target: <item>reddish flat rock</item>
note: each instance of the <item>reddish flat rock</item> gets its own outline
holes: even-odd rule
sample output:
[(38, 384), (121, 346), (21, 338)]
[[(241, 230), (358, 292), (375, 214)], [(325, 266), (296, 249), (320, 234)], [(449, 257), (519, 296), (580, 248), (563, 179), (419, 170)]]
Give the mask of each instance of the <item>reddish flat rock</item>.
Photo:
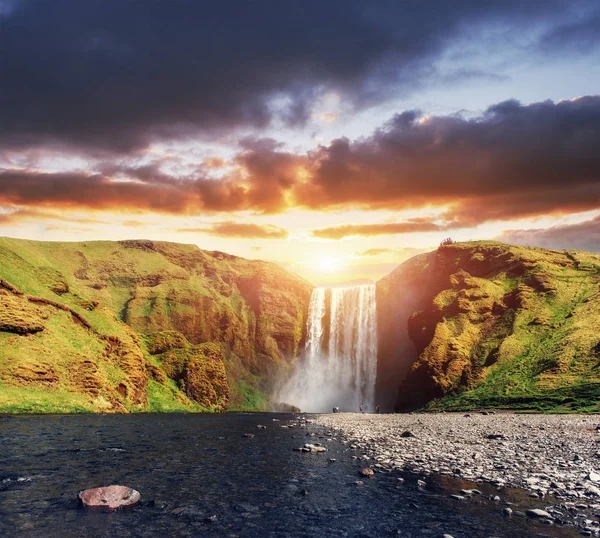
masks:
[(85, 507), (92, 508), (101, 508), (111, 510), (134, 505), (142, 498), (139, 492), (133, 489), (124, 486), (116, 485), (111, 486), (95, 488), (80, 491), (78, 495), (81, 502)]

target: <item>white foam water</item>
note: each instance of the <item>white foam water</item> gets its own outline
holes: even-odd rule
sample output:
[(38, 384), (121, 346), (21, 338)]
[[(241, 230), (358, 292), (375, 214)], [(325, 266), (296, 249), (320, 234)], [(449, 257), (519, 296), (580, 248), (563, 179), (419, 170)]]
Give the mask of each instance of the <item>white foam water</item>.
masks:
[(298, 360), (293, 374), (281, 390), (279, 396), (280, 400), (290, 403), (307, 412), (322, 412), (331, 411), (333, 407), (339, 407), (341, 411), (358, 411), (361, 405), (367, 412), (375, 408), (375, 388), (377, 361), (377, 333), (375, 284), (346, 288), (317, 288), (312, 291), (309, 307), (306, 347), (304, 357)]

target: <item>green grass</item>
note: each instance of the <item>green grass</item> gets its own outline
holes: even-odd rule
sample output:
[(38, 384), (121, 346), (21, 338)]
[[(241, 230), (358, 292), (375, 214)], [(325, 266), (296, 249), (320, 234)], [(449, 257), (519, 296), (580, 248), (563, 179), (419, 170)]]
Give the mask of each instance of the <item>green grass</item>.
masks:
[[(42, 242), (0, 238), (0, 277), (26, 294), (59, 303), (82, 315), (91, 326), (89, 330), (76, 323), (71, 314), (52, 306), (34, 305), (8, 292), (0, 297), (0, 382), (24, 393), (23, 409), (27, 409), (27, 395), (40, 391), (74, 394), (86, 409), (103, 411), (178, 410), (204, 410), (187, 398), (177, 385), (160, 375), (161, 362), (148, 354), (145, 335), (167, 331), (181, 332), (193, 344), (215, 342), (223, 345), (239, 364), (228, 372), (228, 383), (236, 388), (239, 379), (251, 380), (236, 393), (245, 409), (253, 405), (264, 407), (264, 397), (253, 380), (265, 360), (269, 365), (292, 359), (296, 349), (279, 349), (276, 336), (286, 343), (285, 331), (290, 331), (293, 342), (299, 339), (312, 285), (273, 264), (203, 251), (192, 245), (143, 241)], [(132, 384), (133, 374), (143, 383), (143, 371), (132, 372), (140, 355), (161, 382), (152, 380), (144, 387)], [(195, 381), (204, 397), (211, 393), (210, 386), (202, 387), (202, 371), (195, 371)], [(143, 401), (147, 390), (147, 403), (135, 403), (130, 398), (140, 390)], [(245, 283), (243, 292), (237, 283)], [(28, 336), (15, 336), (20, 331)]]
[(206, 412), (208, 409), (203, 408), (194, 402), (187, 400), (187, 405), (184, 401), (177, 399), (176, 395), (180, 394), (183, 400), (184, 395), (179, 391), (174, 383), (169, 383), (165, 386), (151, 379), (148, 385), (148, 405), (145, 410), (149, 412)]
[(436, 328), (432, 340), (423, 350), (413, 370), (428, 368), (431, 376), (427, 382), (442, 396), (429, 403), (428, 409), (462, 410), (486, 407), (499, 407), (557, 412), (598, 411), (600, 399), (600, 354), (597, 350), (600, 341), (596, 320), (600, 319), (600, 298), (594, 295), (600, 288), (600, 256), (591, 253), (554, 251), (535, 248), (518, 247), (491, 242), (457, 243), (431, 254), (436, 260), (433, 271), (439, 273), (433, 278), (443, 282), (443, 274), (451, 274), (459, 267), (470, 272), (472, 277), (456, 279), (450, 276), (451, 286), (440, 291), (431, 303), (435, 305), (415, 314), (422, 325)]
[(247, 381), (240, 379), (231, 389), (231, 402), (232, 402), (228, 408), (229, 411), (264, 411), (268, 409), (268, 399), (266, 395)]
[(70, 392), (23, 388), (10, 386), (0, 383), (0, 413), (88, 413), (96, 412), (97, 408), (88, 401), (85, 397), (80, 394)]

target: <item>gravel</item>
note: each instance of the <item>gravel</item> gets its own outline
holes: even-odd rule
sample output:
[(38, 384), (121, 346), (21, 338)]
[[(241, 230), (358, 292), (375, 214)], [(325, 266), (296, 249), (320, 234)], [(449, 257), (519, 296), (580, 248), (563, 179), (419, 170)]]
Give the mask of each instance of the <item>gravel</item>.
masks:
[(427, 474), (438, 473), (476, 482), (485, 482), (500, 486), (523, 488), (535, 493), (541, 498), (550, 495), (567, 503), (583, 504), (595, 508), (600, 502), (599, 476), (600, 470), (600, 417), (591, 415), (546, 415), (495, 413), (481, 414), (472, 412), (466, 415), (458, 413), (422, 414), (375, 414), (343, 413), (316, 415), (315, 423), (327, 429), (340, 431), (338, 437), (348, 445), (362, 451), (362, 459), (372, 461), (371, 465), (379, 470), (400, 470)]

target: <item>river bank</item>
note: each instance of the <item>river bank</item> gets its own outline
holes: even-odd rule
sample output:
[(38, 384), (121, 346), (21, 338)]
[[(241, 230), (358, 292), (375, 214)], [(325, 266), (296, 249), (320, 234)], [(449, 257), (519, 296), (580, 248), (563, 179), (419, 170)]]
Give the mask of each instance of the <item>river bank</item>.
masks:
[[(158, 537), (168, 536), (234, 538), (304, 538), (311, 536), (378, 538), (388, 536), (443, 538), (445, 534), (458, 538), (517, 538), (542, 535), (557, 538), (577, 538), (579, 530), (530, 518), (504, 517), (485, 484), (480, 485), (483, 494), (470, 502), (458, 501), (452, 494), (477, 485), (439, 475), (427, 478), (427, 488), (420, 485), (421, 476), (414, 473), (377, 472), (373, 479), (361, 475), (360, 449), (351, 449), (314, 423), (311, 415), (252, 413), (205, 414), (0, 416), (0, 448), (4, 464), (0, 470), (0, 535), (12, 538), (73, 538), (105, 536)], [(77, 504), (77, 495), (80, 490), (114, 484), (130, 487), (141, 493), (141, 502), (129, 509), (107, 513), (86, 510)], [(524, 510), (544, 508), (543, 501), (530, 498), (521, 490), (501, 493)], [(304, 452), (297, 449), (311, 444), (326, 450)]]
[[(349, 413), (316, 415), (315, 423), (327, 429), (337, 431), (341, 441), (361, 452), (358, 456), (376, 470), (384, 471), (397, 470), (433, 475), (446, 475), (475, 482), (488, 483), (500, 489), (507, 487), (520, 488), (530, 491), (530, 496), (544, 499), (548, 496), (554, 498), (547, 508), (551, 521), (572, 518), (593, 535), (598, 531), (598, 518), (600, 507), (600, 417), (591, 415), (540, 415), (498, 414), (485, 412), (460, 414), (369, 414)], [(470, 493), (462, 493), (466, 500)]]

